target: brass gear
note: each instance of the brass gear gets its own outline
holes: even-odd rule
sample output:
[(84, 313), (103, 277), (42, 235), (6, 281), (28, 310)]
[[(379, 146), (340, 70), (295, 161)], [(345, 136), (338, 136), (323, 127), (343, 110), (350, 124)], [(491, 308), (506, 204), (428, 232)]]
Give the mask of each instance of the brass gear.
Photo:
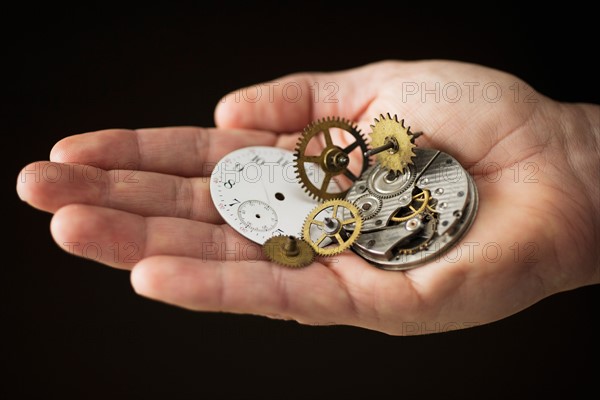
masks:
[[(314, 250), (318, 255), (329, 256), (338, 254), (347, 249), (353, 244), (360, 234), (363, 221), (359, 211), (353, 204), (347, 201), (338, 199), (333, 199), (325, 202), (319, 205), (310, 212), (305, 221), (303, 228), (303, 238)], [(354, 230), (349, 234), (343, 229), (344, 225), (354, 224)], [(350, 218), (344, 219), (342, 218), (350, 213)], [(330, 216), (328, 209), (332, 209)], [(311, 228), (316, 227), (313, 230), (311, 236)]]
[(412, 151), (415, 146), (414, 141), (415, 137), (410, 131), (410, 127), (405, 127), (403, 119), (399, 121), (397, 115), (392, 116), (388, 113), (387, 118), (380, 114), (380, 119), (375, 118), (375, 124), (371, 126), (372, 130), (371, 135), (371, 145), (374, 150), (384, 146), (389, 147), (385, 150), (377, 153), (377, 160), (384, 168), (395, 171), (404, 172), (408, 165), (413, 164), (413, 158), (417, 155)]
[[(369, 158), (363, 154), (369, 149), (364, 138), (357, 126), (342, 118), (336, 117), (328, 117), (312, 123), (307, 126), (298, 141), (295, 151), (295, 168), (297, 176), (306, 192), (316, 199), (321, 200), (327, 200), (335, 198), (343, 198), (348, 190), (329, 192), (328, 187), (333, 177), (342, 174), (354, 182), (359, 178), (348, 169), (350, 161), (349, 153), (360, 146), (362, 162), (359, 176), (369, 167)], [(350, 133), (356, 140), (343, 148), (334, 144), (331, 137), (330, 128), (338, 128)], [(306, 150), (310, 141), (318, 137), (322, 131), (325, 139), (325, 147), (319, 155), (306, 156)], [(323, 178), (318, 187), (309, 177), (305, 167), (305, 163), (312, 163), (316, 165), (322, 170)]]
[(422, 214), (427, 211), (430, 212), (435, 212), (432, 206), (431, 201), (432, 199), (428, 189), (422, 190), (417, 187), (417, 192), (414, 194), (412, 196), (411, 202), (407, 205), (398, 209), (391, 218), (391, 221), (396, 222), (403, 222)]
[(263, 248), (263, 252), (267, 258), (271, 261), (290, 268), (300, 268), (309, 265), (313, 262), (315, 255), (313, 248), (305, 241), (292, 236), (273, 236), (264, 243)]

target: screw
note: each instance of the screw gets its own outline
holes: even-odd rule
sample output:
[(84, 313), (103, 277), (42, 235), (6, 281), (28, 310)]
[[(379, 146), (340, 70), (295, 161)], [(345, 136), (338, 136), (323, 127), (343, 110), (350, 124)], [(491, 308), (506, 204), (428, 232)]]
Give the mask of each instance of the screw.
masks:
[(406, 222), (406, 229), (410, 231), (415, 230), (420, 224), (420, 222), (415, 218), (411, 219)]
[(344, 166), (348, 165), (349, 161), (349, 159), (347, 155), (344, 154), (340, 154), (336, 157), (335, 162), (337, 165)]

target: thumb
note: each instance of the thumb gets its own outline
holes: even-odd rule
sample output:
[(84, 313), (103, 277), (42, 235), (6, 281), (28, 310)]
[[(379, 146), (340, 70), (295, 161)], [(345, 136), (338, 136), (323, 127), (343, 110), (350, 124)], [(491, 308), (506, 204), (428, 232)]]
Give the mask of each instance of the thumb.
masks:
[(311, 121), (328, 116), (338, 116), (357, 121), (362, 113), (376, 96), (377, 85), (373, 76), (373, 69), (378, 67), (378, 64), (371, 64), (366, 66), (339, 72), (325, 73), (301, 73), (289, 75), (272, 81), (254, 85), (233, 92), (222, 98), (215, 110), (215, 122), (219, 128), (236, 128), (265, 130), (275, 132), (296, 132), (301, 130)]

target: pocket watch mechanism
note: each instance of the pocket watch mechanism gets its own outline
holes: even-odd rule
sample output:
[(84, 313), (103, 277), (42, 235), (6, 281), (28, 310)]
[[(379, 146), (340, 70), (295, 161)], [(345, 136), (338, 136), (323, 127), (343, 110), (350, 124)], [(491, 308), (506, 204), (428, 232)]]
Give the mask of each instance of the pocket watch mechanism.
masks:
[[(414, 164), (406, 168), (404, 172), (394, 172), (378, 164), (368, 169), (355, 183), (346, 196), (346, 200), (356, 204), (366, 193), (380, 199), (382, 203), (380, 210), (363, 222), (360, 235), (351, 247), (357, 254), (383, 269), (394, 270), (405, 270), (430, 261), (452, 247), (469, 228), (474, 218), (477, 209), (478, 199), (477, 191), (472, 179), (456, 160), (449, 155), (436, 150), (415, 148)], [(350, 234), (356, 227), (348, 225), (343, 227)]]

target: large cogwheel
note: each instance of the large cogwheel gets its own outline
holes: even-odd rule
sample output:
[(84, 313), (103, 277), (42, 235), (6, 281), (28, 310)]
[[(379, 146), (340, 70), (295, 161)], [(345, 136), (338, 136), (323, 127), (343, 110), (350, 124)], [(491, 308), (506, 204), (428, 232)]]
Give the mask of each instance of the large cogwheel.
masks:
[[(297, 144), (295, 151), (295, 165), (297, 176), (305, 190), (314, 198), (320, 200), (326, 200), (344, 197), (347, 191), (340, 188), (332, 182), (332, 178), (339, 175), (343, 175), (355, 182), (359, 178), (348, 169), (351, 162), (350, 152), (360, 147), (360, 171), (359, 176), (368, 168), (369, 159), (364, 153), (369, 149), (364, 138), (357, 126), (344, 119), (338, 117), (334, 118), (329, 117), (310, 124), (306, 127)], [(341, 146), (334, 144), (330, 130), (332, 128), (338, 128), (352, 135), (354, 141), (349, 144)], [(318, 138), (321, 132), (324, 136), (325, 148), (321, 150), (319, 154), (307, 154), (307, 149), (311, 141)], [(321, 144), (314, 142), (314, 146)]]
[[(344, 200), (335, 199), (324, 202), (311, 211), (307, 217), (303, 227), (303, 238), (314, 250), (318, 255), (329, 256), (338, 254), (347, 249), (353, 244), (360, 234), (363, 222), (359, 210), (351, 203)], [(354, 223), (354, 229), (351, 233), (347, 233), (343, 227)]]
[[(386, 119), (381, 113), (379, 121), (376, 117), (375, 122), (371, 127), (372, 128), (371, 137), (371, 145), (373, 149), (370, 153), (377, 154), (377, 161), (386, 169), (400, 172), (404, 172), (408, 165), (413, 164), (412, 160), (416, 153), (413, 152), (415, 136), (410, 132), (410, 127), (404, 127), (404, 120), (399, 121), (395, 114), (392, 118), (388, 112)], [(377, 151), (379, 147), (382, 151)]]

